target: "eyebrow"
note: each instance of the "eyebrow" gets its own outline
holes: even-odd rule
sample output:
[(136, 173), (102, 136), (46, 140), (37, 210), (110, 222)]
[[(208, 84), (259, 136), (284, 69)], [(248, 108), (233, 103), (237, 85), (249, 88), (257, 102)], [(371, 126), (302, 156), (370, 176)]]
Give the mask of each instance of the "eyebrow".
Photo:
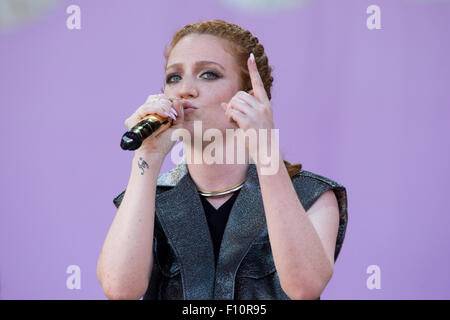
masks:
[[(225, 70), (225, 68), (221, 65), (218, 63), (211, 61), (197, 61), (195, 64), (195, 66), (200, 67), (210, 64), (214, 64), (220, 67), (224, 72)], [(168, 67), (167, 66), (167, 70), (173, 68), (177, 68), (182, 66), (182, 63), (176, 63), (174, 64), (173, 64)]]

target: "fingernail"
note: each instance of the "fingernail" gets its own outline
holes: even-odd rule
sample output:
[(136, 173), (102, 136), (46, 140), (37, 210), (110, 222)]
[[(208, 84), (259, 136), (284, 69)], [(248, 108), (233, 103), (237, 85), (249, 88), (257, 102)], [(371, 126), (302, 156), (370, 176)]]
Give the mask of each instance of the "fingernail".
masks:
[(255, 58), (252, 51), (250, 54), (250, 58), (253, 63), (255, 62)]
[(176, 111), (172, 106), (171, 108), (171, 112), (175, 114), (177, 117), (178, 115)]
[(170, 113), (171, 117), (175, 120), (176, 120), (176, 116), (174, 114)]

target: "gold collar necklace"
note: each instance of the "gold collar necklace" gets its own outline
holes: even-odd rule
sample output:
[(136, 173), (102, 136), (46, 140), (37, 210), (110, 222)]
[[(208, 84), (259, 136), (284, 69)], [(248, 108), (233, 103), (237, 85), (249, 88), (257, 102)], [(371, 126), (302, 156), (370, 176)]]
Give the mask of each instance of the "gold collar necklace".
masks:
[(218, 191), (210, 191), (198, 190), (198, 193), (203, 196), (208, 197), (224, 195), (231, 193), (238, 190), (242, 188), (246, 180), (247, 179), (244, 180), (238, 184), (226, 189)]

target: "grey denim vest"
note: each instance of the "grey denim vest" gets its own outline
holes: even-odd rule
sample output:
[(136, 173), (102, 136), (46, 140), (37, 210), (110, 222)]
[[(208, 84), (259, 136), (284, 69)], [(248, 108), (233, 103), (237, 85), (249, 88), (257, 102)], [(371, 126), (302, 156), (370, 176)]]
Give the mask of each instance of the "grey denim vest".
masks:
[[(166, 300), (170, 299), (203, 300), (234, 300), (263, 299), (290, 300), (282, 289), (274, 263), (268, 234), (261, 192), (255, 164), (249, 164), (248, 177), (233, 206), (224, 232), (216, 268), (213, 246), (200, 197), (187, 169), (184, 158), (176, 167), (159, 176), (157, 183), (153, 248), (154, 260), (148, 288), (143, 299)], [(347, 224), (347, 197), (345, 187), (332, 180), (302, 169), (292, 180), (294, 187), (306, 212), (320, 196), (329, 189), (333, 190), (338, 200), (340, 218), (335, 251), (334, 261), (336, 261), (344, 240)], [(126, 190), (112, 200), (118, 209)]]

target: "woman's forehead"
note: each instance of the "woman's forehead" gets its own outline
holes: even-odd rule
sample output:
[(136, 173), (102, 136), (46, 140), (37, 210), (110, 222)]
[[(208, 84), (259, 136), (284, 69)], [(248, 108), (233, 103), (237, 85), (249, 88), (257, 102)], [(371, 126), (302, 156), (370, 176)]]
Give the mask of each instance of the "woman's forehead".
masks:
[(180, 63), (190, 61), (196, 62), (197, 61), (210, 61), (217, 62), (221, 64), (231, 64), (233, 61), (233, 57), (230, 50), (228, 40), (223, 39), (210, 35), (189, 35), (182, 38), (175, 46), (170, 53), (168, 66), (175, 63)]

